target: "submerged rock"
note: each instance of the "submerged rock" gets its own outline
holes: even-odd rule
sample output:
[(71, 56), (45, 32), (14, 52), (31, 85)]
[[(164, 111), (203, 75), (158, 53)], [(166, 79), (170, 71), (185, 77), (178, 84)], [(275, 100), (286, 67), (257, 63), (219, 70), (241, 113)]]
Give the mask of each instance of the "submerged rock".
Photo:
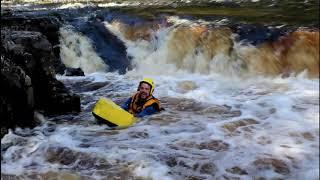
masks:
[(174, 156), (169, 156), (166, 158), (166, 162), (165, 162), (169, 167), (173, 167), (177, 165), (178, 165), (177, 158)]
[(308, 132), (304, 132), (303, 134), (302, 132), (302, 136), (306, 139), (310, 141), (314, 141), (315, 139), (315, 138), (312, 133)]
[(200, 173), (209, 174), (215, 175), (214, 174), (217, 170), (217, 166), (216, 168), (215, 164), (211, 163), (205, 163), (201, 166), (200, 171)]
[(145, 139), (149, 137), (149, 134), (146, 132), (139, 132), (131, 131), (133, 132), (129, 132), (129, 136), (133, 138), (140, 138)]
[(265, 170), (272, 169), (276, 172), (280, 174), (286, 175), (290, 173), (290, 170), (288, 165), (282, 160), (277, 159), (273, 158), (259, 158), (253, 162), (253, 164), (257, 169), (261, 170)]
[(224, 124), (222, 127), (229, 131), (231, 133), (235, 132), (238, 128), (247, 126), (249, 125), (258, 124), (260, 123), (256, 120), (252, 119), (242, 119), (240, 120), (235, 121), (228, 123)]
[(201, 143), (199, 146), (199, 147), (200, 150), (204, 149), (218, 151), (216, 152), (224, 151), (228, 150), (229, 146), (230, 145), (220, 140), (212, 140), (210, 141)]
[(234, 166), (234, 167), (226, 169), (227, 172), (234, 174), (243, 175), (247, 175), (248, 174), (246, 170), (244, 170), (237, 166)]
[(193, 148), (201, 150), (212, 150), (218, 152), (220, 152), (225, 151), (229, 149), (229, 144), (226, 143), (220, 140), (211, 140), (209, 141), (200, 143), (200, 144), (195, 143), (197, 142), (188, 141), (184, 141), (180, 142), (176, 145), (173, 145), (172, 148), (174, 148), (179, 149), (179, 145), (181, 147), (189, 148)]
[(70, 67), (66, 68), (65, 72), (65, 76), (84, 76), (85, 75), (82, 69), (80, 68), (68, 68)]

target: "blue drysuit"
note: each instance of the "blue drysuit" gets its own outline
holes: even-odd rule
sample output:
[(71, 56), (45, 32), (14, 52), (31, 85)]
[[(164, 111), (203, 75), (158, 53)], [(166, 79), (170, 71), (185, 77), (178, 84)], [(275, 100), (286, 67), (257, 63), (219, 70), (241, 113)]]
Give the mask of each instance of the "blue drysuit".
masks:
[[(134, 116), (136, 117), (140, 117), (140, 118), (145, 116), (147, 115), (151, 115), (157, 112), (160, 112), (153, 106), (149, 106), (139, 113)], [(132, 97), (131, 97), (125, 101), (121, 106), (121, 108), (122, 108), (127, 111), (129, 111), (129, 107), (132, 100)]]

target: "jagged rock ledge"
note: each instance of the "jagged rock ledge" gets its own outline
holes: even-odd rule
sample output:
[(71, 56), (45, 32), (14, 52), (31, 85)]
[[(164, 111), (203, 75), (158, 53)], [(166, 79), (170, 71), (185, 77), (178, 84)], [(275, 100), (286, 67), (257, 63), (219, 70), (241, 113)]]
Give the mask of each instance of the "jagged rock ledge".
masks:
[(12, 13), (1, 13), (1, 41), (0, 82), (1, 86), (0, 91), (0, 104), (1, 134), (1, 138), (6, 134), (9, 128), (22, 127), (35, 127), (37, 123), (34, 117), (34, 110), (38, 111), (48, 115), (75, 112), (80, 112), (80, 96), (71, 92), (59, 81), (55, 77), (56, 73), (63, 73), (66, 68), (61, 62), (59, 58), (59, 50), (58, 46), (59, 40), (59, 28), (61, 25), (59, 18), (47, 15), (41, 16), (37, 15), (29, 16), (16, 16)]

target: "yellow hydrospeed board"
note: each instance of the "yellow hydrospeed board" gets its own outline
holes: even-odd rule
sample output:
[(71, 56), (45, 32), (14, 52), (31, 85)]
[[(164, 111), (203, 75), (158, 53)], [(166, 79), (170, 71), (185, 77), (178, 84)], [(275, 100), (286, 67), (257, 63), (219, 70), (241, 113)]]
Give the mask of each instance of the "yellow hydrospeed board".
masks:
[(99, 122), (102, 122), (106, 124), (111, 127), (118, 127), (123, 128), (128, 127), (133, 125), (137, 120), (133, 115), (126, 111), (116, 104), (111, 100), (103, 97), (102, 96), (96, 104), (92, 112), (92, 113)]

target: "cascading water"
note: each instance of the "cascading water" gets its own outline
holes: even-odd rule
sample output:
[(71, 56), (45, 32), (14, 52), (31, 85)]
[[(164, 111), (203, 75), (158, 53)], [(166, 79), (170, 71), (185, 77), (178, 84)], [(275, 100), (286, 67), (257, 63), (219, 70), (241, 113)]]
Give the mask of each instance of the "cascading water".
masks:
[(69, 67), (76, 68), (81, 68), (85, 73), (102, 72), (106, 72), (108, 69), (108, 67), (103, 61), (95, 52), (91, 44), (89, 39), (84, 36), (82, 36), (78, 34), (72, 30), (65, 27), (66, 28), (61, 28), (60, 33), (61, 38), (60, 39), (60, 56), (64, 64)]
[[(79, 115), (63, 115), (55, 117), (39, 117), (43, 124), (33, 129), (14, 129), (1, 140), (1, 174), (3, 179), (48, 179), (52, 178), (69, 179), (228, 179), (319, 179), (319, 32), (303, 29), (282, 31), (281, 27), (265, 27), (265, 39), (253, 42), (248, 36), (255, 32), (245, 34), (240, 27), (228, 25), (228, 19), (211, 20), (197, 20), (174, 16), (166, 16), (165, 21), (144, 22), (133, 25), (115, 17), (111, 20), (106, 17), (102, 23), (106, 29), (124, 43), (131, 65), (121, 60), (122, 69), (128, 70), (123, 74), (112, 71), (118, 68), (115, 63), (105, 59), (98, 47), (100, 45), (84, 32), (61, 28), (61, 58), (66, 65), (72, 67), (81, 67), (87, 75), (83, 77), (56, 77), (75, 92), (81, 95), (82, 111)], [(144, 77), (152, 77), (156, 83), (155, 96), (159, 98), (166, 110), (158, 114), (144, 118), (132, 127), (120, 130), (111, 130), (106, 126), (98, 125), (91, 114), (91, 110), (100, 96), (108, 97), (120, 104), (134, 93), (139, 81)]]

